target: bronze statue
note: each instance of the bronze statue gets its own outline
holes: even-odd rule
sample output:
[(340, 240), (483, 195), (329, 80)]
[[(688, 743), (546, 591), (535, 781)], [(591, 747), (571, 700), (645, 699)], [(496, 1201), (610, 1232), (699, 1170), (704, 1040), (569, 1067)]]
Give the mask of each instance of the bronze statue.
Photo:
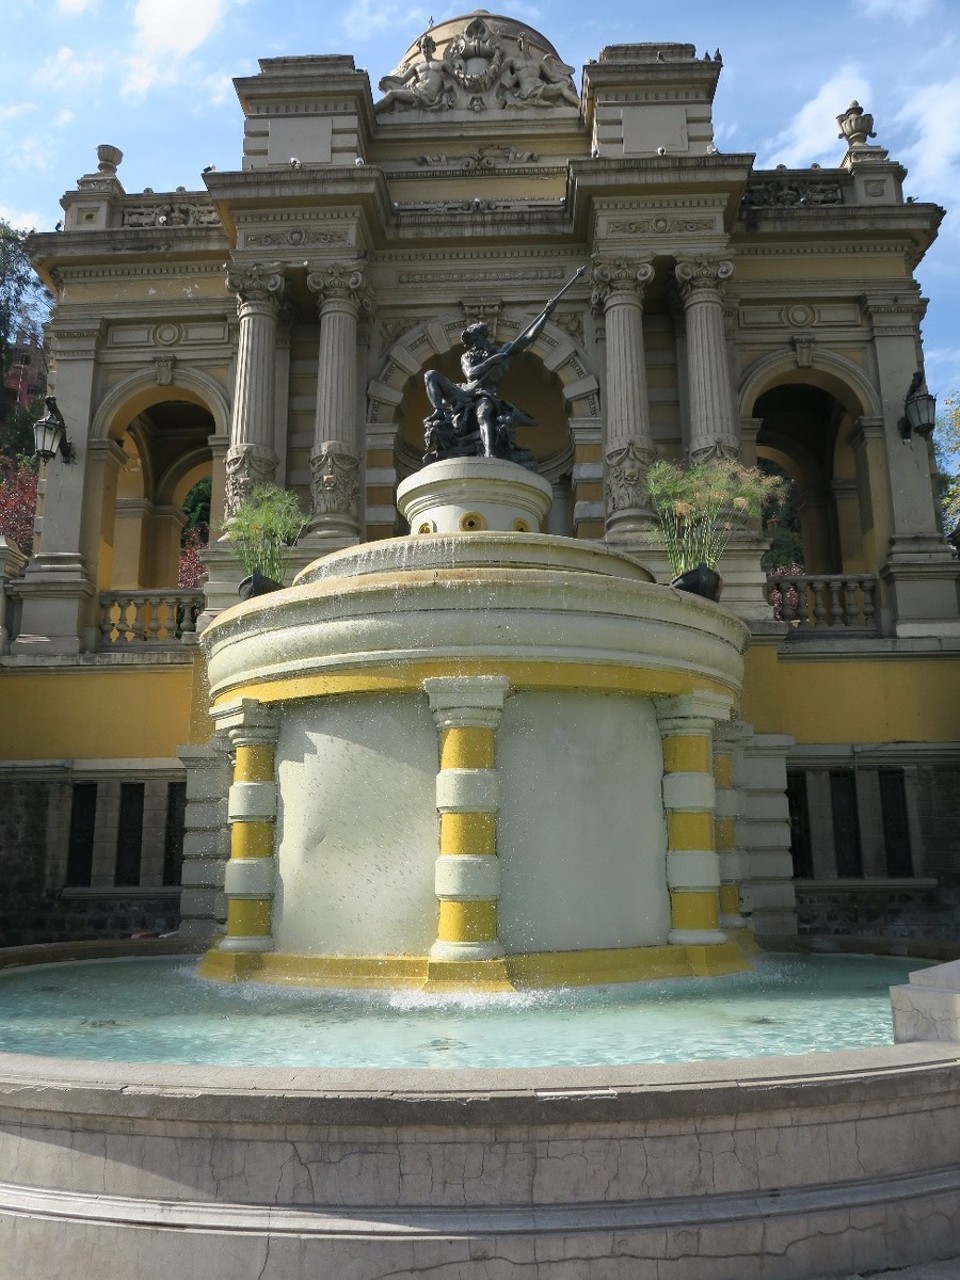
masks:
[(502, 458), (534, 470), (536, 466), (532, 453), (515, 444), (516, 426), (535, 422), (530, 415), (499, 396), (498, 390), (512, 356), (530, 347), (539, 336), (562, 295), (585, 273), (586, 267), (580, 267), (575, 274), (547, 304), (532, 322), (512, 342), (500, 345), (494, 344), (486, 324), (473, 324), (462, 332), (464, 351), (460, 363), (466, 382), (457, 384), (435, 369), (425, 373), (425, 390), (434, 412), (425, 420), (425, 463), (456, 457), (480, 456)]

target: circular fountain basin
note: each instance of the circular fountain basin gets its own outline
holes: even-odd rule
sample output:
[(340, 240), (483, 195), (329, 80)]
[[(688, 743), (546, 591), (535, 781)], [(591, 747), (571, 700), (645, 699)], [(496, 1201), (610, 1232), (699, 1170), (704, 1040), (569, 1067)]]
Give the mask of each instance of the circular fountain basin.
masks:
[[(10, 1274), (50, 1280), (78, 1271), (143, 1280), (193, 1273), (216, 1280), (288, 1280), (325, 1275), (363, 1278), (429, 1275), (443, 1279), (656, 1277), (660, 1280), (804, 1280), (954, 1255), (960, 1220), (960, 1045), (888, 1045), (841, 1052), (677, 1063), (448, 1070), (139, 1064), (0, 1054), (0, 1253)], [(41, 985), (60, 981), (63, 968), (36, 970)]]

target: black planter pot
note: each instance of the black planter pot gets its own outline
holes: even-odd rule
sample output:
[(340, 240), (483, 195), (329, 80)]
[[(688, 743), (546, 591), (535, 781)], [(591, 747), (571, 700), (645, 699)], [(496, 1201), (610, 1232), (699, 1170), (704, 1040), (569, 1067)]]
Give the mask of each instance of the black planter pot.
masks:
[(255, 570), (252, 574), (244, 578), (238, 586), (238, 593), (240, 600), (244, 601), (282, 589), (283, 584), (272, 579)]
[(676, 588), (701, 597), (715, 601), (719, 600), (723, 585), (722, 579), (716, 571), (702, 563), (673, 579), (670, 585)]

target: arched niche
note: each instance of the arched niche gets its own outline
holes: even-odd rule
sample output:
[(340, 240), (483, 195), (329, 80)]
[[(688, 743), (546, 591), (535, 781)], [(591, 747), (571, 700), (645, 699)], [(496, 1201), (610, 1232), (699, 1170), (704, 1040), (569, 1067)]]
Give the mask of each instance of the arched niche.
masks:
[[(559, 326), (548, 323), (533, 347), (513, 358), (501, 388), (502, 395), (538, 419), (536, 425), (517, 428), (518, 443), (534, 452), (540, 473), (554, 484), (556, 507), (565, 528), (550, 527), (552, 532), (569, 532), (569, 498), (575, 453), (578, 443), (596, 440), (600, 416), (599, 385), (581, 346)], [(419, 468), (423, 450), (423, 421), (431, 410), (423, 387), (423, 374), (437, 368), (454, 381), (462, 381), (460, 362), (463, 347), (461, 335), (467, 323), (461, 314), (418, 324), (396, 340), (387, 353), (377, 377), (368, 386), (369, 419), (368, 434), (393, 451), (394, 469), (399, 480)], [(512, 341), (530, 321), (531, 314), (508, 310), (491, 326), (496, 343)]]
[(861, 516), (861, 503), (856, 460), (849, 438), (860, 417), (879, 413), (878, 397), (861, 370), (850, 362), (831, 353), (818, 353), (809, 364), (800, 365), (789, 353), (779, 353), (757, 362), (746, 374), (741, 387), (740, 400), (742, 415), (762, 421), (757, 437), (757, 455), (775, 461), (796, 482), (799, 493), (798, 509), (807, 571), (813, 573), (854, 573), (877, 568), (866, 563)]
[(101, 588), (143, 589), (176, 586), (181, 531), (184, 523), (183, 499), (194, 482), (212, 469), (209, 436), (228, 431), (229, 409), (221, 387), (205, 374), (183, 369), (168, 383), (158, 385), (154, 372), (140, 371), (113, 387), (98, 408), (91, 428), (92, 441), (116, 441), (123, 451), (115, 476), (106, 466), (90, 477), (91, 491), (87, 505), (92, 517), (99, 520), (101, 559), (97, 575)]

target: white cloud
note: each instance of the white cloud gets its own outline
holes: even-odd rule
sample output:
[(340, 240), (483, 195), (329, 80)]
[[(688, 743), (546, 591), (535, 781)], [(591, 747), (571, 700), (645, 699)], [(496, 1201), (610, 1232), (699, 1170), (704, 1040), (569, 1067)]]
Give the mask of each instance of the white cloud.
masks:
[(789, 167), (804, 167), (814, 162), (836, 165), (842, 157), (845, 145), (838, 140), (837, 118), (854, 98), (868, 104), (870, 97), (870, 84), (855, 65), (842, 68), (823, 85), (815, 97), (799, 110), (787, 127), (774, 138), (767, 153), (757, 160), (761, 168), (783, 163)]
[(340, 16), (340, 28), (355, 38), (356, 32), (363, 32), (366, 37), (376, 31), (388, 29), (412, 32), (411, 39), (427, 28), (429, 15), (426, 9), (410, 7), (402, 3), (386, 3), (381, 0), (354, 0)]
[(911, 194), (955, 205), (960, 202), (960, 133), (944, 125), (944, 121), (955, 120), (960, 112), (960, 77), (919, 88), (913, 88), (909, 100), (895, 118), (895, 122), (909, 131), (912, 140), (898, 156), (909, 169), (907, 188)]
[(896, 19), (908, 23), (912, 23), (931, 16), (936, 6), (938, 0), (854, 0), (858, 16), (868, 18)]
[(40, 214), (34, 211), (26, 211), (14, 208), (10, 206), (0, 205), (0, 219), (19, 230), (48, 229), (42, 227), (43, 220)]
[(86, 12), (92, 11), (95, 7), (95, 0), (57, 0), (58, 13), (63, 16), (79, 16)]
[(193, 51), (206, 41), (223, 17), (226, 10), (225, 0), (138, 0), (134, 13), (135, 30), (134, 38), (138, 56), (146, 58), (168, 54), (183, 56)]
[(234, 99), (233, 88), (233, 80), (230, 74), (220, 71), (205, 76), (201, 83), (201, 88), (207, 95), (205, 105), (219, 106)]
[(61, 91), (67, 85), (86, 88), (102, 79), (105, 68), (104, 63), (95, 59), (80, 57), (70, 46), (63, 46), (37, 69), (33, 76), (34, 82), (48, 84)]
[(178, 61), (193, 52), (211, 36), (226, 15), (229, 0), (138, 0), (134, 12), (133, 51), (126, 64), (126, 74), (121, 91), (126, 98), (141, 100), (154, 85), (176, 83), (184, 70)]
[(5, 106), (0, 106), (0, 122), (13, 119), (36, 110), (36, 103), (24, 102), (10, 104)]

